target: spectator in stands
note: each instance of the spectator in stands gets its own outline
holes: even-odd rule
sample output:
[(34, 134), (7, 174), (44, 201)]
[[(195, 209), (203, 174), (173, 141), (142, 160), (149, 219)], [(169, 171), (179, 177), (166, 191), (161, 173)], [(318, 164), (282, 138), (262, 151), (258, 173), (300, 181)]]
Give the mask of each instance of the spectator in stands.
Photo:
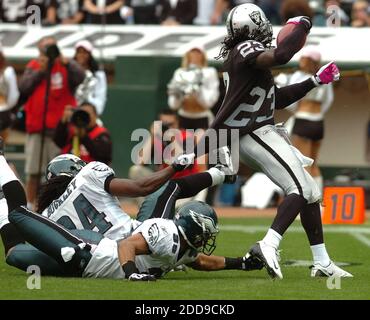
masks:
[(198, 4), (197, 5), (198, 7), (197, 16), (194, 21), (194, 24), (199, 25), (203, 25), (207, 26), (212, 24), (212, 16), (216, 4), (216, 0), (198, 0)]
[[(132, 12), (128, 12), (133, 15), (133, 22), (136, 24), (159, 24), (158, 7), (159, 9), (160, 0), (128, 0), (124, 3), (128, 8), (132, 9)], [(128, 16), (125, 13), (124, 16)], [(123, 9), (126, 10), (128, 9)]]
[(78, 24), (82, 22), (84, 18), (83, 5), (83, 0), (51, 0), (47, 10), (47, 22), (50, 24)]
[(298, 16), (306, 16), (311, 18), (312, 19), (314, 15), (312, 9), (311, 9), (307, 0), (283, 0), (280, 11), (282, 24), (283, 23), (284, 23), (289, 19)]
[(313, 19), (313, 24), (316, 26), (326, 26), (330, 27), (335, 26), (345, 26), (349, 24), (349, 18), (345, 11), (341, 7), (341, 0), (324, 0), (324, 7), (322, 11), (318, 10), (315, 15)]
[(352, 6), (351, 19), (351, 26), (354, 27), (365, 27), (370, 26), (370, 3), (367, 1), (363, 0), (359, 0), (354, 2)]
[[(37, 6), (40, 10), (41, 16), (40, 22), (45, 18), (46, 12), (46, 8), (49, 0), (2, 0), (0, 3), (0, 21), (7, 23), (26, 23), (28, 17), (29, 17), (36, 12), (27, 12), (27, 8), (33, 6)], [(35, 23), (37, 21), (33, 20), (29, 22)]]
[[(56, 127), (63, 114), (64, 110), (67, 105), (76, 106), (76, 101), (74, 97), (74, 91), (78, 85), (82, 82), (85, 76), (84, 70), (73, 60), (68, 60), (59, 54), (55, 39), (51, 37), (47, 37), (40, 40), (38, 46), (40, 51), (38, 59), (31, 60), (27, 65), (19, 85), (21, 95), (25, 101), (26, 123), (26, 130), (27, 132), (25, 150), (26, 157), (25, 170), (27, 177), (26, 187), (27, 197), (30, 207), (34, 206), (40, 176), (45, 170), (46, 164), (60, 152), (59, 148), (55, 145), (52, 139)], [(50, 88), (49, 93), (47, 96), (47, 80), (50, 71)], [(45, 97), (48, 96), (47, 104), (47, 110), (45, 110)]]
[(109, 132), (105, 127), (97, 124), (97, 114), (95, 106), (92, 103), (84, 102), (76, 109), (70, 107), (66, 107), (62, 118), (58, 124), (54, 136), (54, 141), (58, 147), (62, 149), (62, 154), (67, 153), (71, 153), (79, 157), (86, 162), (99, 161), (110, 165), (112, 160), (112, 144)]
[(213, 13), (211, 19), (211, 24), (215, 25), (219, 24), (223, 24), (225, 22), (227, 15), (229, 11), (230, 10), (236, 6), (246, 3), (254, 3), (258, 4), (257, 1), (251, 0), (216, 0)]
[(176, 70), (171, 81), (168, 86), (168, 104), (172, 110), (178, 110), (180, 124), (180, 128), (189, 129), (207, 129), (213, 120), (213, 115), (210, 109), (215, 105), (219, 97), (219, 79), (217, 71), (214, 67), (208, 67), (206, 54), (203, 46), (195, 46), (186, 52), (182, 60), (181, 68)]
[(10, 110), (15, 106), (17, 102), (19, 97), (19, 93), (16, 74), (13, 67), (8, 66), (3, 52), (2, 51), (2, 47), (0, 42), (0, 135), (6, 143), (9, 132), (9, 130), (11, 123), (11, 114)]
[(184, 25), (182, 24), (189, 25), (193, 24), (193, 21), (197, 15), (197, 0), (160, 0), (160, 23), (167, 26)]
[(84, 7), (87, 13), (86, 22), (93, 24), (122, 24), (125, 22), (121, 17), (120, 12), (126, 1), (123, 0), (84, 0)]
[(83, 40), (78, 42), (75, 46), (76, 51), (74, 58), (77, 63), (85, 70), (85, 80), (78, 87), (75, 95), (78, 105), (86, 101), (91, 103), (95, 106), (98, 116), (101, 116), (105, 108), (106, 101), (107, 97), (107, 80), (105, 72), (99, 68), (98, 62), (94, 59), (93, 54), (93, 45), (87, 40)]
[[(138, 179), (147, 176), (153, 172), (153, 167), (155, 171), (160, 170), (169, 165), (165, 163), (170, 161), (171, 157), (175, 157), (175, 154), (169, 154), (164, 150), (169, 144), (169, 142), (163, 140), (163, 134), (168, 130), (177, 130), (176, 135), (174, 135), (178, 153), (181, 154), (185, 149), (186, 144), (189, 139), (194, 142), (195, 137), (191, 132), (183, 129), (179, 129), (179, 122), (176, 113), (170, 109), (164, 109), (159, 113), (158, 120), (160, 122), (159, 126), (152, 124), (150, 131), (151, 135), (145, 142), (141, 152), (137, 157), (136, 164), (131, 167), (129, 171), (129, 179)], [(204, 169), (195, 161), (194, 165), (183, 171), (175, 174), (174, 178), (178, 178), (184, 176), (201, 172)], [(143, 199), (138, 199), (138, 204), (140, 205)], [(160, 156), (159, 161), (158, 160), (157, 156)], [(154, 162), (161, 162), (159, 164)]]

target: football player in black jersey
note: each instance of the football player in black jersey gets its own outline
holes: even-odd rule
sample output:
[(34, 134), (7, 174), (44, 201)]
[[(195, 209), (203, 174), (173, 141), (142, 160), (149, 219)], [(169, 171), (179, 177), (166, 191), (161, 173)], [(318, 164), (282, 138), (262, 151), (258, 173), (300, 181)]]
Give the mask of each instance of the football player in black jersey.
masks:
[(277, 215), (263, 240), (256, 243), (251, 250), (251, 254), (262, 260), (270, 276), (282, 278), (278, 255), (278, 248), (283, 235), (299, 213), (301, 214), (301, 221), (309, 240), (313, 256), (314, 264), (311, 270), (311, 276), (326, 276), (347, 277), (352, 275), (336, 266), (329, 257), (324, 244), (320, 207), (321, 193), (313, 179), (304, 168), (311, 159), (306, 158), (289, 144), (288, 140), (274, 124), (274, 110), (283, 108), (300, 99), (313, 88), (339, 79), (339, 71), (336, 65), (332, 62), (322, 67), (314, 76), (302, 82), (281, 88), (276, 87), (270, 69), (275, 66), (286, 64), (300, 48), (312, 25), (310, 18), (302, 16), (290, 19), (286, 23), (295, 25), (291, 33), (282, 40), (276, 48), (271, 48), (272, 28), (264, 13), (258, 6), (251, 4), (243, 4), (232, 9), (227, 20), (227, 35), (223, 42), (219, 57), (224, 59), (223, 74), (227, 94), (211, 128), (216, 129), (238, 129), (240, 134), (240, 157), (242, 161), (258, 167), (273, 181), (285, 191), (286, 197), (277, 210)]

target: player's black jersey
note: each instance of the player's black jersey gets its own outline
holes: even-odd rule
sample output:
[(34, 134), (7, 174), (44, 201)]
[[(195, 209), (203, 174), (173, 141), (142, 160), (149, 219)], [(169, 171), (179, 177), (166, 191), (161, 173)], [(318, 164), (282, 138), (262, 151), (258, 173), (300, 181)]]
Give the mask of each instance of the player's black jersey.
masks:
[(224, 100), (211, 127), (217, 129), (239, 129), (240, 135), (244, 135), (264, 125), (274, 123), (273, 115), (275, 107), (275, 90), (273, 78), (270, 70), (256, 68), (254, 64), (257, 56), (266, 49), (260, 42), (249, 40), (236, 45), (230, 52), (223, 65), (223, 75), (226, 88), (226, 92)]

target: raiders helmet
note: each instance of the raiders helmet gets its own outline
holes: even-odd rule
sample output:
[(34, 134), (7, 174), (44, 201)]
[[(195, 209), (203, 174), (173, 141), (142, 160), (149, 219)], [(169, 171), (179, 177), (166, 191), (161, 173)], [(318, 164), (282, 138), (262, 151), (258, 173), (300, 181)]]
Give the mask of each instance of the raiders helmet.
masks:
[(227, 28), (228, 35), (230, 38), (234, 38), (238, 36), (244, 35), (244, 39), (254, 40), (262, 43), (263, 45), (268, 46), (271, 44), (273, 32), (271, 23), (266, 17), (263, 11), (257, 6), (251, 3), (247, 3), (234, 7), (230, 12), (227, 18), (226, 24)]
[(71, 154), (64, 154), (58, 156), (51, 160), (47, 166), (46, 171), (46, 180), (49, 180), (55, 177), (60, 176), (75, 177), (78, 173), (86, 164), (85, 162), (78, 157)]
[(179, 208), (175, 216), (174, 221), (180, 232), (190, 247), (191, 247), (207, 255), (211, 255), (216, 247), (215, 241), (217, 233), (219, 232), (218, 225), (218, 220), (215, 210), (204, 202), (196, 201), (190, 201)]

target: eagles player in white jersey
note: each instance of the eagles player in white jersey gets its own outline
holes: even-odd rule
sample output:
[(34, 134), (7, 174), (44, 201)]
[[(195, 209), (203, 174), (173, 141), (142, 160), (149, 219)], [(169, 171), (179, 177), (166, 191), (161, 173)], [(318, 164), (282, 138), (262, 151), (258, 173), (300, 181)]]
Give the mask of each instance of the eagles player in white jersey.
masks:
[[(134, 281), (152, 281), (162, 276), (178, 265), (187, 264), (196, 269), (209, 271), (214, 270), (234, 269), (239, 270), (253, 270), (263, 268), (262, 264), (248, 254), (244, 257), (230, 258), (210, 255), (215, 248), (215, 239), (218, 232), (217, 217), (213, 209), (204, 203), (193, 201), (180, 208), (174, 219), (154, 218), (146, 220), (134, 231), (132, 235), (121, 241), (117, 241), (106, 238), (97, 232), (86, 230), (77, 235), (46, 217), (26, 209), (26, 198), (24, 189), (0, 152), (0, 182), (7, 204), (9, 215), (0, 214), (0, 230), (7, 256), (18, 246), (25, 246), (25, 240), (34, 247), (34, 251), (26, 250), (23, 268), (17, 265), (18, 268), (25, 270), (27, 265), (35, 264), (41, 266), (42, 274), (47, 275), (84, 277), (128, 279)], [(47, 273), (51, 269), (45, 262), (55, 264), (53, 273)], [(1, 199), (1, 208), (3, 208), (4, 199)]]
[(219, 57), (223, 59), (223, 72), (226, 89), (225, 98), (210, 129), (240, 130), (240, 157), (243, 162), (260, 169), (273, 181), (284, 190), (286, 197), (278, 207), (277, 214), (265, 237), (252, 248), (251, 253), (263, 261), (271, 277), (283, 277), (279, 264), (278, 249), (283, 235), (300, 212), (301, 221), (309, 240), (314, 262), (310, 276), (327, 276), (346, 277), (352, 275), (336, 266), (331, 260), (325, 248), (321, 219), (320, 204), (321, 194), (314, 180), (303, 167), (307, 161), (287, 140), (274, 124), (274, 109), (281, 109), (300, 99), (313, 88), (330, 83), (339, 79), (339, 70), (333, 62), (326, 64), (315, 75), (304, 81), (280, 88), (275, 87), (271, 71), (272, 67), (286, 64), (300, 50), (302, 42), (309, 32), (312, 24), (308, 17), (296, 17), (288, 20), (286, 24), (295, 24), (294, 28), (275, 48), (271, 48), (272, 36), (272, 27), (264, 13), (258, 6), (249, 3), (240, 5), (231, 10), (226, 21), (227, 31)]
[[(49, 163), (46, 170), (46, 183), (42, 185), (38, 203), (38, 212), (70, 230), (92, 230), (100, 233), (106, 237), (115, 240), (126, 238), (138, 224), (138, 220), (132, 220), (122, 209), (117, 196), (136, 197), (150, 194), (141, 207), (137, 217), (139, 221), (154, 217), (160, 217), (173, 218), (175, 200), (195, 195), (205, 188), (224, 182), (225, 174), (220, 169), (227, 170), (226, 165), (221, 165), (211, 169), (206, 172), (171, 180), (170, 182), (166, 182), (170, 176), (159, 173), (159, 180), (155, 177), (158, 173), (141, 180), (116, 179), (113, 169), (100, 162), (85, 163), (78, 157), (66, 154), (58, 156)], [(172, 166), (177, 167), (183, 168), (178, 164)], [(182, 158), (186, 159), (187, 155), (183, 155)]]

